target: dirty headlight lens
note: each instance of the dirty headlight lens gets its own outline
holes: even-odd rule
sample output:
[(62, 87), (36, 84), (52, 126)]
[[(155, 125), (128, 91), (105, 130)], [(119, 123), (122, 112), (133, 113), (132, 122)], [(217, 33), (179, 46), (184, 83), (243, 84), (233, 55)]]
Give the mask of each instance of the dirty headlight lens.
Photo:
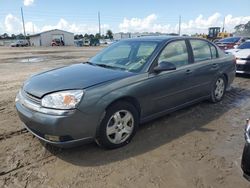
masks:
[(60, 109), (72, 109), (76, 108), (76, 107), (80, 101), (83, 95), (83, 90), (67, 90), (69, 91), (54, 92), (56, 93), (49, 94), (43, 97), (41, 103), (42, 106), (47, 108)]

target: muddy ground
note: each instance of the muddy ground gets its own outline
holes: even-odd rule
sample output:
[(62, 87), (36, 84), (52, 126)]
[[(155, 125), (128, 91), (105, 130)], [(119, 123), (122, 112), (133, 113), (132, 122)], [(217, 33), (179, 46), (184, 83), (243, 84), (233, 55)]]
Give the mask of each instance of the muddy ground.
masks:
[(150, 122), (141, 126), (137, 134), (130, 144), (122, 148), (108, 151), (98, 148), (95, 143), (72, 149), (58, 149), (42, 143), (23, 128), (22, 124), (17, 115), (14, 105), (15, 96), (22, 84), (30, 75), (53, 68), (80, 62), (97, 53), (102, 48), (76, 48), (72, 47), (50, 48), (2, 48), (0, 50), (0, 187), (103, 187), (136, 187), (140, 188), (169, 187), (188, 187), (209, 188), (222, 187), (231, 188), (250, 187), (250, 185), (242, 176), (240, 165), (242, 151), (244, 144), (243, 134), (245, 121), (250, 115), (250, 77), (236, 77), (231, 90), (226, 95), (223, 101), (216, 104), (212, 104), (206, 101)]

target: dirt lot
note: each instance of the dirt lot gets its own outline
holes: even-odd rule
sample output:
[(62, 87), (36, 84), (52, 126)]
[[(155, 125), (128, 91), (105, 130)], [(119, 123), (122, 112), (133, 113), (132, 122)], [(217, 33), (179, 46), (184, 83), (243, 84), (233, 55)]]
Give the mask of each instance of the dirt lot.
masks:
[(244, 145), (243, 130), (246, 118), (250, 117), (250, 77), (237, 77), (234, 82), (232, 88), (226, 95), (223, 101), (217, 104), (206, 102), (201, 103), (171, 114), (141, 126), (137, 134), (131, 143), (125, 147), (115, 150), (108, 151), (98, 148), (95, 143), (72, 149), (58, 149), (42, 143), (23, 128), (22, 124), (17, 115), (14, 105), (15, 96), (24, 81), (32, 74), (56, 67), (67, 65), (80, 62), (97, 53), (102, 48), (84, 48), (64, 47), (62, 48), (0, 48), (0, 181), (0, 187), (103, 187), (137, 187), (141, 188), (166, 187), (193, 187), (206, 188), (225, 187), (229, 188), (250, 187), (250, 185), (242, 176), (240, 165), (242, 150)]

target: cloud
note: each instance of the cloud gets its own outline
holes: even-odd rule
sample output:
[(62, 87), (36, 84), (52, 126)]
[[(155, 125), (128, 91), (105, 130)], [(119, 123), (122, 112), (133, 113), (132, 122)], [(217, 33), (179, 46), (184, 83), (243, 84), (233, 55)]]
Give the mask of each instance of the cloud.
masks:
[(16, 17), (11, 14), (9, 14), (5, 17), (4, 26), (4, 30), (9, 33), (20, 33), (21, 31), (22, 25), (20, 20)]
[[(159, 24), (158, 21), (158, 17), (154, 14), (152, 14), (144, 18), (132, 18), (130, 19), (124, 18), (122, 23), (120, 24), (119, 25), (119, 31), (122, 32), (155, 32), (170, 33), (174, 32), (177, 33), (178, 31), (178, 24), (173, 25), (169, 24)], [(207, 33), (208, 27), (217, 26), (218, 26), (222, 27), (223, 23), (223, 16), (219, 13), (214, 13), (214, 14), (206, 18), (202, 15), (197, 16), (197, 18), (184, 22), (182, 22), (181, 27), (181, 33), (191, 34), (196, 33)], [(225, 29), (230, 32), (233, 32), (236, 25), (250, 21), (250, 16), (233, 17), (232, 15), (227, 15), (225, 18)], [(176, 22), (178, 22), (178, 19), (176, 19)]]
[[(54, 29), (60, 29), (68, 31), (75, 33), (94, 33), (94, 34), (99, 32), (99, 27), (97, 25), (79, 24), (74, 23), (70, 23), (66, 20), (62, 18), (61, 18), (57, 24), (53, 25), (46, 25), (41, 28), (41, 31), (44, 31)], [(110, 26), (106, 24), (103, 24), (101, 25), (102, 33), (106, 32), (106, 30), (110, 28)]]
[(24, 0), (23, 2), (24, 6), (29, 6), (33, 4), (34, 2), (34, 0)]
[[(103, 35), (109, 29), (113, 30), (113, 32), (156, 32), (169, 33), (178, 32), (178, 17), (175, 24), (171, 23), (162, 24), (161, 20), (159, 20), (157, 14), (151, 14), (143, 18), (124, 18), (118, 26), (116, 30), (114, 25), (112, 28), (107, 24), (102, 24), (101, 28)], [(71, 22), (63, 18), (60, 18), (57, 23), (39, 26), (35, 24), (31, 21), (25, 22), (26, 32), (28, 34), (33, 34), (33, 30), (36, 33), (48, 30), (55, 29), (60, 29), (75, 33), (77, 34), (82, 33), (92, 33), (94, 34), (99, 32), (98, 24), (82, 24)], [(224, 17), (219, 13), (215, 13), (208, 17), (204, 17), (203, 15), (199, 15), (195, 18), (187, 21), (183, 21), (181, 25), (181, 34), (208, 33), (208, 27), (214, 26), (218, 26), (222, 27)], [(22, 23), (21, 19), (11, 14), (7, 14), (2, 25), (0, 22), (0, 29), (4, 34), (4, 32), (17, 34), (23, 32)], [(250, 20), (250, 16), (241, 16), (235, 17), (230, 14), (225, 17), (225, 30), (229, 32), (233, 32), (235, 26), (239, 24), (246, 23)]]

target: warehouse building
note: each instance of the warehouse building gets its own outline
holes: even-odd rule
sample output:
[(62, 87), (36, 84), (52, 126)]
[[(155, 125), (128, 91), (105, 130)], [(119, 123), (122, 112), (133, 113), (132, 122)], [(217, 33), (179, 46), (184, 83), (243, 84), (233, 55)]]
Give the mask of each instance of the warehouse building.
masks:
[(52, 39), (53, 40), (60, 40), (64, 42), (65, 46), (73, 46), (74, 44), (74, 33), (69, 32), (57, 29), (53, 29), (55, 30), (51, 30), (47, 31), (32, 35), (29, 36), (30, 40), (30, 45), (33, 46), (51, 46)]

